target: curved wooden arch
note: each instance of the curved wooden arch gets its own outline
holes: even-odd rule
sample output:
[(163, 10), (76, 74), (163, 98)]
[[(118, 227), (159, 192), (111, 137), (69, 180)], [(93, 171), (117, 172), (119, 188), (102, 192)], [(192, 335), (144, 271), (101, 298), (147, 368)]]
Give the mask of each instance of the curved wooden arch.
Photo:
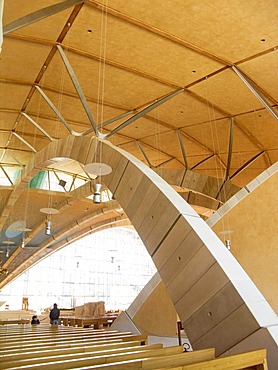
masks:
[[(154, 168), (151, 169), (171, 185), (183, 189), (188, 189), (188, 191), (197, 193), (197, 195), (190, 198), (183, 193), (179, 194), (190, 204), (193, 204), (197, 206), (205, 207), (212, 210), (216, 210), (225, 202), (241, 189), (237, 186), (228, 181), (223, 182), (222, 179), (216, 178), (187, 169), (158, 169)], [(45, 148), (34, 156), (32, 160), (23, 171), (14, 186), (8, 189), (5, 189), (2, 195), (1, 213), (0, 220), (0, 229), (2, 229), (11, 209), (21, 193), (29, 182), (39, 171), (44, 169), (48, 165), (56, 161), (53, 159), (48, 159), (40, 163), (40, 159), (44, 157), (46, 152), (54, 151), (58, 141), (52, 143), (51, 148), (49, 148), (50, 144)], [(65, 154), (65, 150), (60, 148), (59, 151), (63, 156)], [(70, 141), (70, 136), (63, 140)]]
[(230, 180), (224, 181), (222, 180), (224, 179), (212, 177), (189, 169), (170, 169), (161, 168), (157, 169), (152, 169), (169, 184), (175, 186), (188, 189), (208, 197), (213, 200), (218, 201), (217, 207), (224, 203), (241, 189), (229, 181)]
[(238, 263), (211, 229), (185, 201), (159, 176), (133, 156), (105, 141), (99, 139), (70, 136), (63, 140), (51, 143), (34, 157), (33, 162), (26, 168), (9, 201), (9, 207), (25, 186), (36, 173), (58, 157), (65, 157), (73, 159), (83, 164), (98, 162), (100, 153), (102, 162), (112, 166), (112, 173), (100, 179), (108, 187), (122, 207), (140, 236), (153, 260), (181, 319), (194, 349), (215, 347), (217, 355), (223, 354), (242, 342), (241, 350), (253, 349), (256, 344), (247, 342), (255, 333), (259, 344), (263, 337), (265, 347), (269, 349), (269, 353), (277, 352), (278, 339), (272, 329), (278, 326), (277, 317), (264, 298)]
[[(3, 266), (10, 272), (0, 280), (0, 288), (2, 288), (13, 281), (15, 279), (21, 274), (28, 270), (33, 265), (48, 257), (52, 254), (72, 243), (88, 235), (113, 227), (130, 227), (130, 222), (127, 217), (107, 218), (98, 223), (98, 217), (105, 212), (96, 211), (94, 215), (89, 219), (90, 225), (87, 224), (83, 225), (81, 220), (72, 224), (67, 225), (67, 228), (59, 233), (53, 235), (40, 246), (40, 248), (25, 248), (24, 250), (20, 247), (15, 250), (11, 257)], [(59, 238), (62, 232), (66, 234), (68, 230), (72, 231), (70, 237), (66, 237), (60, 241), (59, 240), (53, 244), (53, 239)]]

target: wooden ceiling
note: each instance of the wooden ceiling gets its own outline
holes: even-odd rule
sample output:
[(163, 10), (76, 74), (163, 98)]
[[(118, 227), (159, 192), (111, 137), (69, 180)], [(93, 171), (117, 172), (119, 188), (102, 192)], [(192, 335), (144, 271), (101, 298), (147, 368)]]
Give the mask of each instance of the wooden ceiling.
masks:
[[(278, 9), (276, 0), (223, 0), (200, 1), (184, 0), (97, 1), (93, 0), (77, 1), (38, 0), (34, 1), (5, 0), (3, 14), (4, 35), (0, 60), (0, 168), (3, 177), (25, 166), (37, 152), (54, 140), (73, 134), (93, 136), (96, 131), (113, 143), (137, 157), (149, 166), (158, 169), (190, 169), (203, 174), (230, 181), (241, 188), (278, 160), (278, 125), (277, 121), (278, 79)], [(2, 188), (2, 209), (7, 195), (7, 189)], [(156, 103), (157, 108), (144, 110), (145, 108)], [(77, 174), (75, 165), (70, 171)], [(167, 95), (169, 99), (160, 100)]]
[[(1, 121), (1, 163), (5, 167), (18, 162), (25, 165), (36, 152), (49, 143), (49, 138), (21, 113), (24, 112), (56, 140), (70, 133), (34, 86), (39, 86), (60, 112), (72, 130), (81, 133), (91, 128), (90, 122), (57, 48), (61, 45), (88, 103), (94, 119), (103, 134), (107, 134), (140, 110), (164, 96), (182, 88), (182, 92), (126, 126), (108, 139), (115, 144), (132, 153), (146, 163), (155, 166), (182, 168), (186, 165), (196, 171), (222, 178), (225, 174), (228, 159), (231, 116), (234, 117), (231, 164), (228, 174), (234, 184), (242, 187), (278, 159), (278, 128), (275, 118), (249, 89), (231, 67), (235, 66), (249, 77), (255, 89), (264, 96), (267, 103), (277, 113), (278, 81), (277, 21), (278, 11), (275, 0), (233, 1), (159, 1), (144, 0), (129, 2), (117, 0), (109, 1), (64, 1), (68, 8), (44, 18), (38, 14), (45, 16), (58, 1), (40, 1), (22, 2), (18, 0), (5, 1), (3, 14), (4, 34), (0, 67), (1, 97), (0, 115)], [(180, 132), (187, 163), (185, 164), (176, 130)], [(102, 123), (128, 112), (126, 116), (102, 127)], [(18, 28), (11, 31), (9, 26), (14, 21)], [(43, 18), (32, 23), (32, 13), (35, 18)]]

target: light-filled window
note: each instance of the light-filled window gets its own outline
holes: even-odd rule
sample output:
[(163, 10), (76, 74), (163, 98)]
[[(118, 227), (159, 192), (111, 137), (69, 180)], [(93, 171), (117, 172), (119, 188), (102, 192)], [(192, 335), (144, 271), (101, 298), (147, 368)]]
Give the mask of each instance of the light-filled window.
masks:
[(138, 235), (133, 229), (125, 228), (111, 228), (85, 237), (67, 246), (48, 257), (27, 271), (2, 290), (0, 294), (0, 301), (8, 303), (10, 309), (21, 309), (22, 297), (28, 297), (29, 308), (41, 312), (46, 308), (52, 306), (55, 301), (62, 308), (71, 308), (89, 302), (104, 301), (106, 310), (115, 309), (127, 309), (138, 294), (154, 274), (156, 269), (146, 249)]

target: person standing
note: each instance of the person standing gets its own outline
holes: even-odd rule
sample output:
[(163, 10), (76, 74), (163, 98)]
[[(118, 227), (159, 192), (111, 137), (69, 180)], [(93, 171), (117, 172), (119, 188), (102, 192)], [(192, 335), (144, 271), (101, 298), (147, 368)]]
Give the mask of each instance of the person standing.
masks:
[(50, 312), (49, 316), (51, 325), (58, 325), (58, 321), (60, 314), (60, 310), (58, 308), (56, 303), (54, 303), (53, 307)]

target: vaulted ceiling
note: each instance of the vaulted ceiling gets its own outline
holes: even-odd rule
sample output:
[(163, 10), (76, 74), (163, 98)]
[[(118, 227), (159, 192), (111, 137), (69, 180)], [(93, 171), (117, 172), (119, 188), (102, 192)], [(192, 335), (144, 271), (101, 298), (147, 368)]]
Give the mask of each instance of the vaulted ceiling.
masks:
[[(1, 186), (1, 213), (5, 212), (5, 205), (19, 172), (32, 160), (33, 156), (51, 142), (71, 135), (103, 137), (135, 156), (157, 171), (184, 169), (230, 182), (236, 187), (243, 187), (278, 159), (278, 125), (277, 121), (278, 79), (278, 9), (276, 0), (236, 0), (232, 2), (225, 0), (198, 1), (184, 0), (149, 0), (131, 1), (117, 0), (103, 1), (87, 0), (83, 1), (71, 0), (64, 1), (44, 0), (29, 1), (5, 0), (3, 12), (3, 40), (0, 63), (0, 168)], [(84, 168), (68, 161), (56, 165), (56, 169), (87, 181), (91, 180)], [(43, 192), (33, 190), (28, 193), (28, 204), (42, 204)], [(8, 222), (20, 220), (27, 214), (26, 197), (21, 199), (21, 215)], [(71, 196), (69, 191), (55, 196), (66, 198)], [(81, 210), (93, 207), (78, 203)], [(112, 210), (108, 217), (114, 218), (115, 214)]]

